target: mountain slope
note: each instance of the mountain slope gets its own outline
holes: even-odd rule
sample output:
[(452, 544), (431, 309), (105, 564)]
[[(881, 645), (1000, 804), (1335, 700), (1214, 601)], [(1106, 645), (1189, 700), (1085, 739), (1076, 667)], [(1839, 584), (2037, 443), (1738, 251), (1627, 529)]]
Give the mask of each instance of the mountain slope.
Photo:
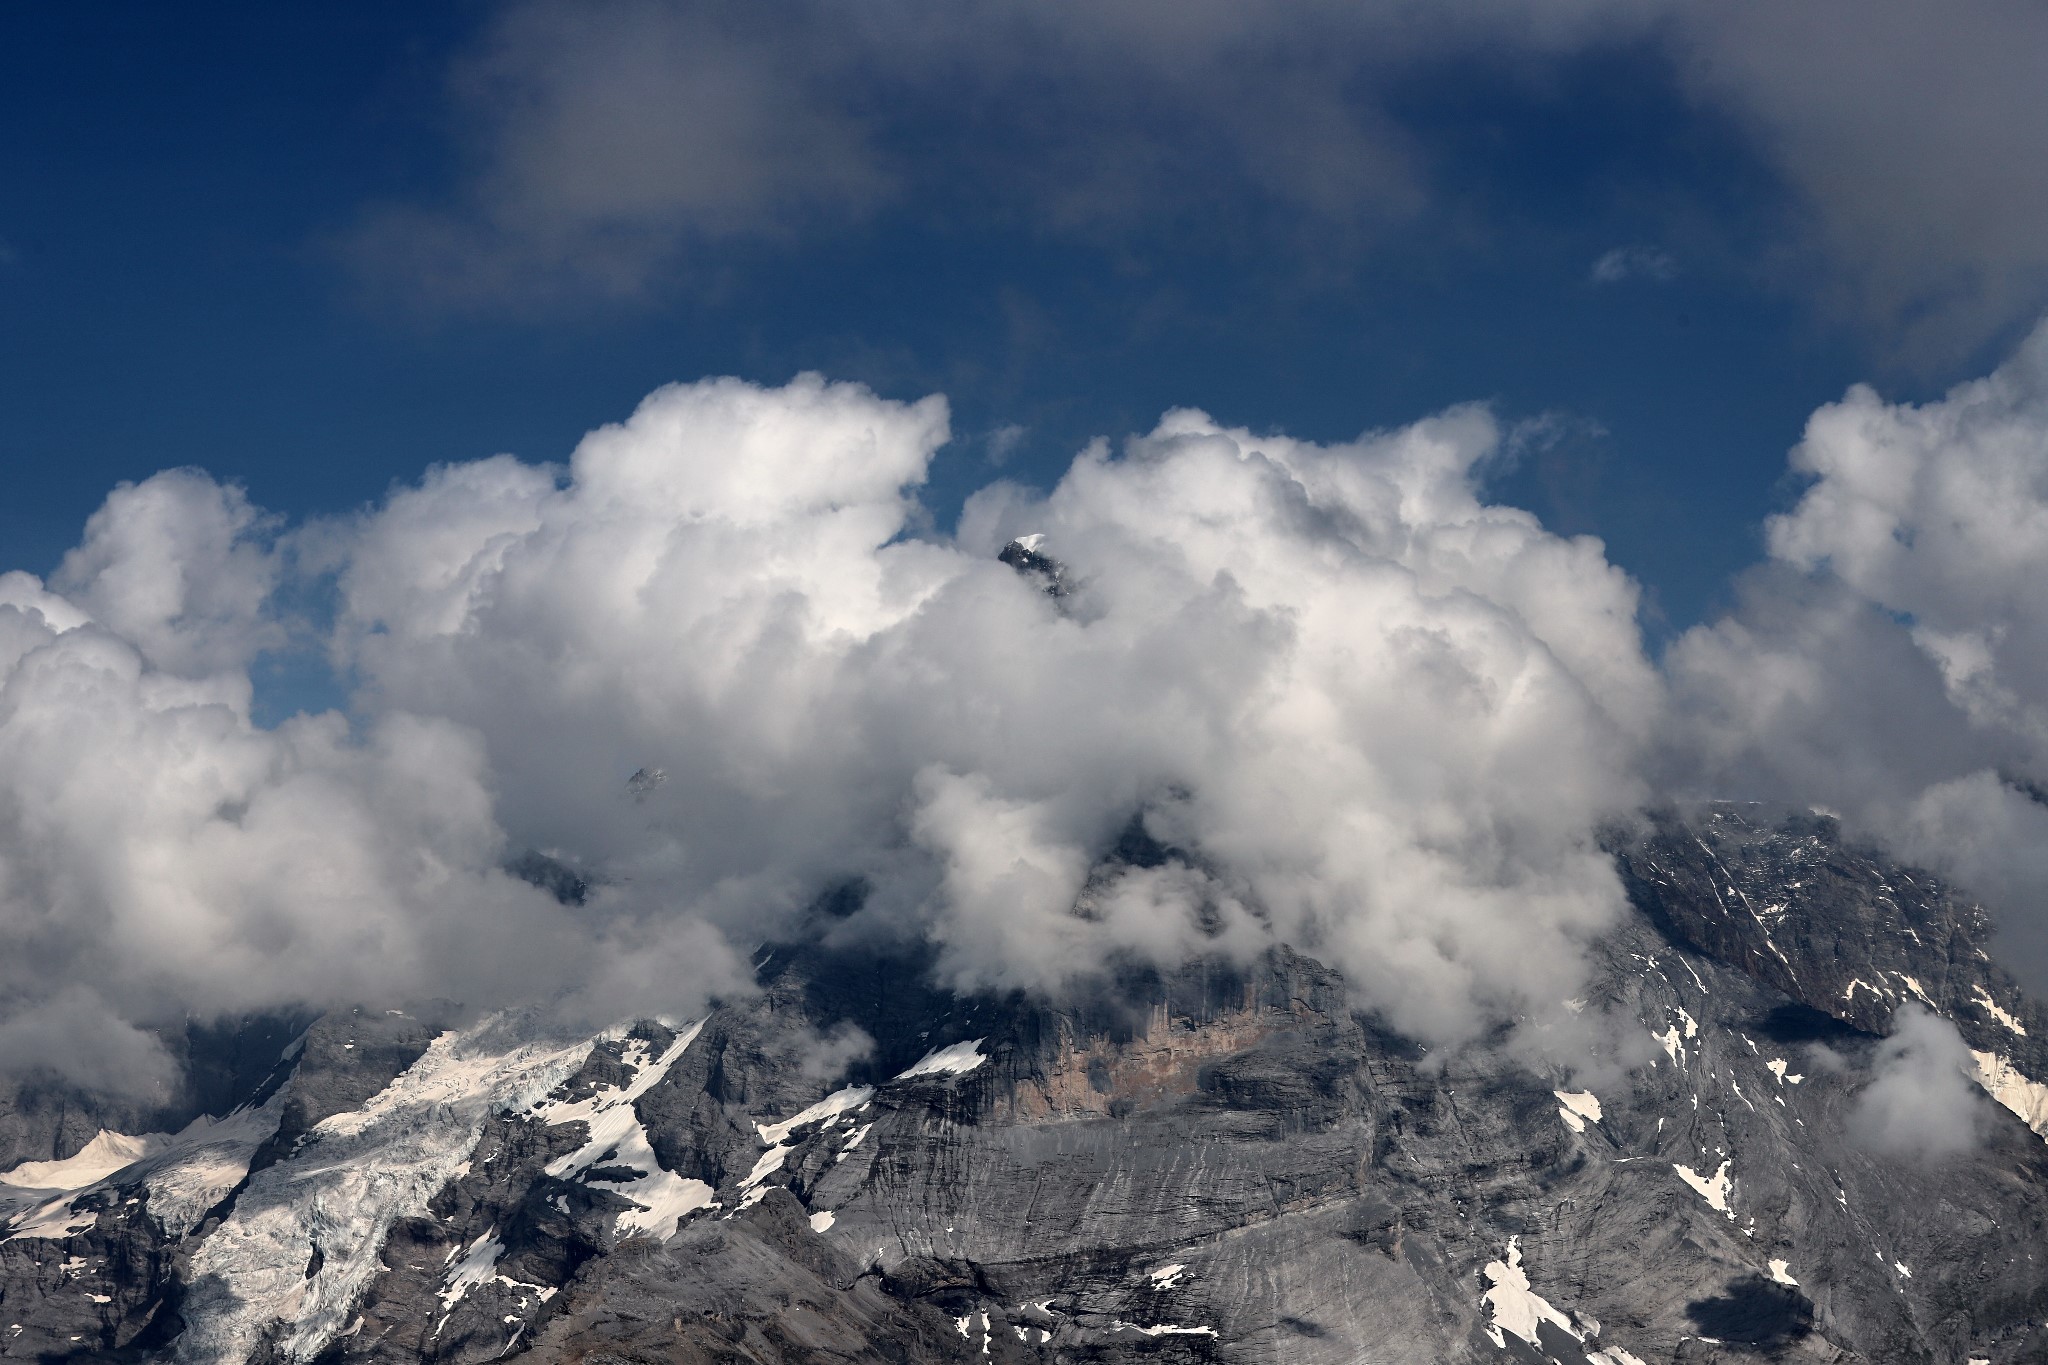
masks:
[[(1340, 978), (1285, 950), (1254, 966), (1119, 973), (1065, 1002), (938, 992), (917, 955), (784, 948), (763, 958), (760, 995), (711, 1014), (564, 1043), (530, 1020), (500, 1018), (454, 1031), (373, 1010), (313, 1025), (280, 1088), (243, 1103), (235, 1132), (276, 1127), (215, 1163), (237, 1177), (207, 1218), (166, 1217), (163, 1166), (90, 1171), (39, 1199), (58, 1222), (0, 1242), (0, 1359), (231, 1361), (1086, 1361), (1943, 1361), (2048, 1360), (2048, 1146), (2021, 1118), (2048, 1069), (2048, 1021), (1988, 959), (1984, 916), (1931, 878), (1845, 844), (1829, 821), (1716, 806), (1690, 821), (1664, 816), (1616, 846), (1636, 911), (1598, 946), (1595, 975), (1565, 1018), (1610, 1041), (1610, 1056), (1576, 1074), (1554, 1069), (1515, 1032), (1437, 1056), (1356, 1012)], [(1911, 1000), (1952, 1019), (2006, 1105), (1968, 1091), (1985, 1136), (1975, 1151), (1931, 1163), (1873, 1153), (1846, 1136), (1897, 1008)], [(876, 1043), (844, 1076), (821, 1073), (819, 1037), (853, 1024)]]

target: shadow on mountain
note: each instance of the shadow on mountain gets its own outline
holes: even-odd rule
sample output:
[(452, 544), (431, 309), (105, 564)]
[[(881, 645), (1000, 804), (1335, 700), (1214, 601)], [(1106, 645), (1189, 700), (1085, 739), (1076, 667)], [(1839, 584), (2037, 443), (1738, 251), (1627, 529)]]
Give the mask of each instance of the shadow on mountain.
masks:
[(1728, 1342), (1770, 1349), (1787, 1345), (1812, 1331), (1813, 1305), (1795, 1289), (1754, 1274), (1731, 1281), (1717, 1297), (1690, 1302), (1685, 1312), (1701, 1335)]
[(1766, 1038), (1781, 1045), (1816, 1042), (1838, 1045), (1869, 1039), (1871, 1035), (1806, 1004), (1794, 1001), (1779, 1005), (1757, 1022), (1757, 1030)]

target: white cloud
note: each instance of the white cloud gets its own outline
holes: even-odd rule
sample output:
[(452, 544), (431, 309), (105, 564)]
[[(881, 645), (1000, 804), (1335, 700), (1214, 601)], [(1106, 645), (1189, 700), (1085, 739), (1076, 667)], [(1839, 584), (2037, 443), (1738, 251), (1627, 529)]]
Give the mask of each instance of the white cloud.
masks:
[(2048, 572), (2048, 330), (2042, 330), (1994, 373), (1926, 405), (1890, 404), (1863, 386), (1815, 413), (1791, 464), (1813, 480), (1795, 507), (1766, 526), (1773, 564), (1752, 576), (1737, 614), (1683, 637), (1667, 661), (1689, 747), (1673, 766), (1692, 781), (1829, 806), (1906, 857), (1955, 876), (1990, 901), (2005, 923), (2011, 965), (2038, 980), (2047, 978), (2048, 809), (2033, 795), (2048, 786), (2048, 612), (2037, 589)]
[[(610, 948), (603, 926), (580, 925), (543, 893), (497, 870), (504, 853), (478, 739), (452, 724), (391, 711), (371, 718), (357, 737), (340, 715), (300, 716), (268, 732), (251, 724), (247, 671), (201, 667), (241, 656), (274, 625), (249, 585), (268, 558), (244, 555), (241, 538), (252, 520), (239, 496), (188, 473), (117, 491), (64, 571), (80, 600), (54, 593), (23, 573), (0, 576), (0, 940), (0, 1067), (57, 1066), (84, 1083), (133, 1092), (161, 1080), (161, 1055), (136, 1028), (180, 1026), (188, 1014), (412, 996), (451, 996), (475, 1002), (546, 997), (600, 972)], [(716, 970), (717, 958), (700, 947), (663, 988), (687, 994)], [(141, 648), (110, 625), (122, 622), (144, 642)]]
[[(0, 1066), (88, 1001), (119, 1026), (75, 1031), (74, 1074), (133, 1089), (157, 1074), (132, 1029), (201, 1012), (421, 993), (485, 1002), (546, 997), (579, 1014), (686, 1009), (714, 989), (744, 989), (744, 951), (804, 925), (822, 893), (864, 884), (867, 907), (831, 932), (927, 936), (951, 984), (1057, 990), (1117, 957), (1165, 963), (1289, 942), (1333, 962), (1400, 1029), (1452, 1041), (1510, 1014), (1543, 1017), (1578, 984), (1584, 943), (1618, 914), (1622, 893), (1593, 833), (1655, 791), (1775, 795), (1819, 805), (1993, 896), (2023, 940), (2048, 873), (2048, 809), (2025, 792), (2047, 784), (2048, 618), (2029, 588), (2048, 566), (2048, 343), (2037, 339), (1996, 374), (1915, 409), (1858, 390), (1816, 414), (1794, 462), (1816, 482), (1769, 533), (1775, 561), (1749, 576), (1740, 611), (1677, 642), (1660, 678), (1638, 640), (1635, 587), (1590, 538), (1564, 539), (1474, 490), (1503, 433), (1474, 407), (1329, 447), (1230, 428), (1181, 410), (1118, 453), (1094, 445), (1042, 496), (999, 482), (969, 500), (956, 538), (931, 536), (914, 493), (949, 429), (943, 400), (901, 403), (808, 376), (775, 390), (724, 379), (663, 389), (552, 468), (501, 458), (437, 468), (364, 513), (286, 536), (234, 492), (188, 470), (115, 491), (54, 583), (0, 575), (0, 934)], [(360, 680), (357, 727), (335, 714), (253, 725), (247, 661), (283, 631), (272, 591), (294, 559), (339, 571), (335, 657)], [(498, 869), (524, 848), (543, 848), (593, 877), (573, 911)], [(1057, 602), (994, 556), (1027, 531), (1066, 566)], [(1134, 818), (1171, 856), (1159, 867), (1102, 866)], [(669, 780), (626, 790), (642, 767)]]
[(2037, 587), (2048, 566), (2048, 328), (2043, 328), (1990, 377), (1957, 386), (1941, 401), (1921, 406), (1887, 403), (1864, 385), (1815, 413), (1791, 459), (1794, 470), (1815, 480), (1790, 513), (1772, 519), (1767, 528), (1772, 556), (1804, 570), (1825, 569), (1860, 596), (1911, 621), (1915, 641), (1940, 670), (1952, 701), (1976, 723), (2029, 737), (2028, 750), (2040, 755), (2048, 741), (2048, 607)]
[(120, 484), (87, 522), (84, 541), (65, 557), (52, 586), (99, 622), (142, 651), (152, 667), (191, 677), (245, 666), (259, 650), (282, 642), (283, 632), (265, 606), (279, 579), (280, 565), (269, 542), (277, 525), (252, 506), (240, 488), (219, 484), (201, 471), (188, 469), (163, 472), (139, 484)]
[[(625, 422), (589, 434), (565, 470), (500, 458), (437, 468), (362, 515), (292, 532), (287, 545), (239, 493), (188, 470), (115, 491), (52, 588), (22, 573), (0, 577), (0, 909), (3, 1066), (83, 1007), (112, 1021), (49, 1057), (91, 1083), (135, 1089), (156, 1077), (141, 1028), (205, 1012), (429, 994), (480, 1004), (541, 998), (582, 1016), (695, 1008), (710, 990), (746, 990), (740, 948), (797, 927), (819, 895), (854, 882), (870, 888), (866, 909), (837, 931), (929, 935), (950, 983), (1055, 990), (1118, 956), (1170, 964), (1201, 952), (1247, 957), (1282, 939), (1328, 956), (1399, 1026), (1444, 1041), (1568, 992), (1622, 896), (1593, 831), (1638, 797), (1631, 769), (1659, 703), (1634, 627), (1635, 588), (1592, 540), (1551, 537), (1528, 514), (1479, 502), (1471, 472), (1501, 444), (1496, 423), (1474, 408), (1332, 448), (1225, 428), (1179, 411), (1120, 456), (1092, 447), (1042, 500), (1001, 484), (972, 499), (959, 540), (919, 539), (915, 490), (948, 430), (943, 400), (904, 404), (808, 376), (775, 390), (723, 379), (657, 391)], [(271, 590), (293, 560), (340, 575), (335, 657), (361, 680), (356, 728), (336, 713), (254, 726), (247, 661), (283, 631)], [(509, 854), (537, 846), (594, 876), (574, 910), (500, 870)], [(994, 557), (1006, 537), (1030, 529), (1066, 564), (1071, 594), (1057, 603)], [(1099, 869), (1134, 817), (1175, 854), (1162, 867)], [(628, 794), (626, 777), (644, 766), (670, 777)]]
[(1677, 269), (1676, 262), (1669, 254), (1658, 248), (1641, 245), (1614, 247), (1596, 259), (1589, 272), (1590, 281), (1597, 284), (1615, 284), (1634, 278), (1666, 282), (1676, 277)]
[[(1527, 514), (1479, 503), (1468, 473), (1500, 440), (1490, 417), (1470, 409), (1351, 446), (1326, 448), (1218, 428), (1200, 413), (1175, 413), (1120, 458), (1091, 449), (1041, 503), (1001, 485), (972, 501), (959, 544), (903, 538), (917, 518), (908, 494), (946, 431), (941, 404), (900, 405), (807, 377), (780, 391), (721, 381), (662, 390), (629, 421), (586, 439), (563, 480), (504, 460), (438, 471), (367, 518), (343, 578), (345, 654), (380, 705), (440, 715), (482, 734), (510, 828), (616, 874), (598, 900), (635, 920), (685, 914), (736, 933), (772, 933), (828, 887), (858, 877), (872, 888), (867, 918), (933, 936), (954, 982), (1053, 988), (1120, 952), (1167, 962), (1204, 950), (1246, 954), (1279, 937), (1321, 947), (1402, 1025), (1442, 1039), (1573, 982), (1580, 942), (1616, 912), (1620, 892), (1591, 839), (1596, 821), (1632, 803), (1631, 755), (1654, 715), (1657, 685), (1635, 637), (1635, 588), (1590, 541), (1552, 538)], [(1072, 913), (1091, 868), (1136, 814), (1191, 861), (1099, 881)], [(993, 557), (1004, 537), (1042, 530), (1077, 587), (1064, 612)], [(618, 795), (626, 773), (658, 766), (673, 779), (629, 807)]]
[(1851, 1136), (1863, 1145), (1887, 1154), (1925, 1161), (1939, 1160), (1973, 1150), (1981, 1141), (1987, 1113), (1979, 1089), (1970, 1077), (1974, 1058), (1953, 1024), (1919, 1005), (1907, 1004), (1894, 1017), (1894, 1032), (1878, 1046), (1873, 1062), (1873, 1079), (1857, 1096), (1845, 1119)]

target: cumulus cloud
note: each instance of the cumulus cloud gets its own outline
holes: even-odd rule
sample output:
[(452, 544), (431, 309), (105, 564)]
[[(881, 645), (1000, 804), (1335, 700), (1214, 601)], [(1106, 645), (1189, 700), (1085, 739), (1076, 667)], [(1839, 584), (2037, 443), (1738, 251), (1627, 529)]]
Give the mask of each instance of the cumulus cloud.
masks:
[[(951, 986), (1060, 992), (1116, 961), (1167, 964), (1291, 943), (1342, 968), (1364, 1004), (1419, 1038), (1454, 1043), (1513, 1015), (1530, 1017), (1529, 1056), (1592, 1051), (1625, 1068), (1642, 1039), (1559, 1011), (1624, 900), (1595, 832), (1654, 794), (1766, 795), (1818, 805), (1987, 895), (2024, 946), (2048, 869), (2048, 620), (2030, 586), (2048, 564), (2048, 341), (2036, 338), (1995, 374), (1918, 408), (1857, 391), (1816, 413), (1793, 463), (1812, 478), (1729, 617), (1686, 634), (1655, 669), (1636, 631), (1637, 588), (1590, 537), (1564, 538), (1477, 490), (1511, 437), (1480, 407), (1327, 446), (1229, 427), (1183, 409), (1120, 449), (1091, 445), (1045, 493), (997, 482), (969, 499), (954, 534), (933, 533), (916, 492), (950, 429), (945, 401), (898, 402), (808, 375), (778, 389), (721, 379), (664, 388), (553, 467), (503, 457), (436, 468), (356, 515), (293, 531), (192, 470), (116, 490), (53, 581), (0, 575), (0, 935), (0, 1067), (46, 1056), (94, 1084), (137, 1092), (162, 1077), (146, 1032), (196, 1013), (410, 995), (549, 1002), (577, 1019), (687, 1010), (747, 986), (750, 951), (781, 934), (923, 939)], [(335, 575), (333, 659), (358, 684), (353, 717), (305, 714), (269, 730), (251, 721), (250, 658), (289, 634), (276, 589), (307, 564)], [(582, 890), (572, 906), (502, 869), (537, 850)], [(1059, 562), (1058, 595), (997, 557), (1023, 535)]]
[(52, 585), (84, 612), (142, 652), (152, 668), (185, 676), (204, 676), (245, 666), (259, 651), (283, 642), (281, 624), (266, 608), (280, 575), (280, 563), (272, 542), (278, 525), (251, 505), (241, 488), (217, 483), (201, 471), (187, 469), (164, 472), (140, 485), (121, 484), (89, 519), (82, 543), (66, 555)]
[(1850, 1136), (1862, 1145), (1886, 1154), (1924, 1161), (1946, 1159), (1974, 1149), (1982, 1140), (1986, 1117), (1982, 1095), (1968, 1074), (1973, 1061), (1968, 1048), (1953, 1024), (1920, 1006), (1908, 1004), (1896, 1014), (1893, 1033), (1875, 1051), (1872, 1080), (1858, 1095), (1846, 1118)]
[[(1120, 455), (1093, 447), (1043, 499), (1001, 484), (972, 499), (956, 541), (908, 538), (919, 517), (911, 493), (948, 430), (943, 403), (898, 404), (808, 376), (779, 391), (724, 380), (660, 391), (626, 423), (592, 434), (559, 473), (502, 460), (438, 470), (361, 521), (342, 579), (341, 651), (379, 707), (439, 716), (483, 737), (507, 826), (537, 846), (572, 851), (614, 877), (593, 899), (639, 923), (688, 916), (737, 936), (794, 924), (828, 888), (858, 881), (867, 901), (849, 930), (930, 935), (953, 984), (1054, 990), (1116, 954), (1170, 964), (1202, 951), (1246, 955), (1282, 938), (1324, 951), (1398, 1024), (1437, 1039), (1463, 1036), (1528, 999), (1562, 998), (1580, 971), (1579, 945), (1615, 914), (1621, 895), (1591, 831), (1634, 799), (1630, 767), (1657, 703), (1634, 627), (1635, 589), (1591, 541), (1553, 538), (1525, 513), (1481, 503), (1470, 473), (1501, 441), (1491, 416), (1471, 409), (1339, 448), (1222, 429), (1198, 412), (1175, 413)], [(1057, 603), (995, 558), (1005, 539), (1030, 530), (1063, 562), (1071, 593)], [(1135, 818), (1173, 855), (1161, 866), (1103, 868), (1103, 858)], [(643, 766), (672, 776), (626, 804), (621, 783)]]
[(1904, 856), (1959, 878), (2001, 913), (2011, 964), (2038, 982), (2047, 980), (2048, 807), (2040, 798), (2048, 779), (2048, 612), (2037, 589), (2048, 569), (2048, 329), (2043, 329), (1994, 373), (1924, 405), (1889, 403), (1861, 385), (1813, 415), (1791, 465), (1811, 481), (1795, 506), (1766, 526), (1771, 563), (1749, 577), (1738, 612), (1681, 638), (1666, 660), (1689, 748), (1676, 763), (1688, 780), (1829, 807)]
[[(453, 996), (484, 1004), (522, 992), (543, 998), (600, 967), (612, 950), (606, 927), (577, 924), (544, 893), (496, 869), (505, 855), (477, 737), (445, 722), (391, 711), (370, 719), (358, 735), (340, 715), (300, 716), (270, 731), (252, 724), (247, 670), (206, 667), (243, 655), (274, 625), (252, 598), (264, 555), (244, 556), (241, 538), (254, 520), (238, 494), (182, 471), (115, 493), (61, 573), (67, 596), (17, 572), (0, 577), (0, 938), (0, 1067), (56, 1066), (90, 1084), (133, 1093), (161, 1078), (160, 1057), (137, 1032), (201, 1014), (401, 996)], [(686, 993), (716, 959), (698, 949), (664, 986)]]
[[(1173, 964), (1202, 953), (1247, 958), (1282, 940), (1329, 957), (1396, 1026), (1445, 1042), (1572, 992), (1586, 940), (1611, 922), (1623, 898), (1594, 830), (1641, 795), (1632, 774), (1660, 695), (1635, 633), (1636, 588), (1591, 539), (1550, 536), (1529, 514), (1481, 501), (1473, 477), (1504, 440), (1488, 412), (1470, 408), (1334, 447), (1226, 428), (1187, 410), (1120, 452), (1091, 446), (1044, 496), (999, 483), (971, 500), (957, 537), (930, 536), (915, 492), (949, 428), (943, 399), (901, 404), (808, 375), (778, 390), (723, 379), (659, 390), (626, 421), (589, 434), (564, 468), (500, 458), (437, 468), (360, 515), (285, 533), (234, 490), (187, 470), (116, 490), (50, 585), (18, 572), (0, 579), (0, 927), (13, 950), (0, 967), (0, 1065), (54, 1064), (95, 1085), (132, 1091), (161, 1079), (146, 1032), (188, 1014), (432, 995), (481, 1005), (540, 999), (579, 1019), (698, 1008), (710, 993), (748, 990), (745, 955), (766, 936), (809, 931), (928, 939), (950, 985), (1057, 992), (1118, 960)], [(268, 730), (251, 722), (249, 660), (285, 633), (274, 589), (295, 563), (336, 574), (335, 661), (360, 682), (354, 717), (304, 714)], [(1062, 562), (1062, 597), (996, 558), (1005, 541), (1029, 530)], [(573, 907), (502, 869), (533, 849), (582, 877)], [(819, 920), (814, 905), (858, 886), (856, 913)], [(1159, 856), (1109, 858), (1136, 826)], [(861, 1040), (837, 1039), (820, 1053), (842, 1067)]]

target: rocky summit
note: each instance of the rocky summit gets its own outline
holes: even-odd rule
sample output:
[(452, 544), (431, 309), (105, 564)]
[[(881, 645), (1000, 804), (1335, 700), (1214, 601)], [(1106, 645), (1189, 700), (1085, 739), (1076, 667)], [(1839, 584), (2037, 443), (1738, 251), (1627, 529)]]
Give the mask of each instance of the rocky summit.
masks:
[[(169, 1042), (185, 1063), (186, 1089), (151, 1109), (32, 1082), (0, 1096), (0, 1358), (57, 1362), (863, 1362), (1561, 1362), (2048, 1362), (2048, 1019), (1991, 960), (1987, 917), (1936, 879), (1846, 842), (1831, 819), (1722, 806), (1652, 819), (1612, 843), (1632, 909), (1598, 944), (1584, 997), (1455, 1049), (1430, 1051), (1362, 1012), (1337, 974), (1290, 950), (1249, 966), (1198, 962), (1171, 973), (1118, 969), (1060, 999), (944, 992), (917, 951), (766, 945), (756, 994), (697, 1019), (646, 1020), (569, 1040), (540, 1018), (405, 1005), (194, 1027)], [(1914, 1008), (1948, 1019), (1969, 1049), (1950, 1113), (1923, 1116), (1970, 1140), (1943, 1152), (1893, 1150), (1860, 1136), (1854, 1112)]]

